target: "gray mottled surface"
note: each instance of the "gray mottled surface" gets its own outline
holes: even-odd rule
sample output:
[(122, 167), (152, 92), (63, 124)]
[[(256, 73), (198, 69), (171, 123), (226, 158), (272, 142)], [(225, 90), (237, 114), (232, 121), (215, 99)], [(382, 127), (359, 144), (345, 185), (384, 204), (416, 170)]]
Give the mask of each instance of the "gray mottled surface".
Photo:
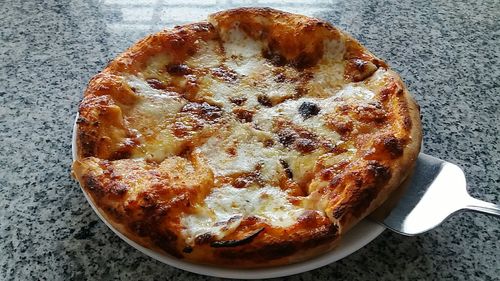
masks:
[[(95, 215), (69, 173), (71, 163), (70, 144), (72, 124), (78, 103), (89, 78), (103, 68), (106, 62), (139, 38), (162, 27), (202, 18), (209, 12), (235, 5), (265, 5), (321, 17), (337, 25), (357, 38), (376, 54), (385, 59), (399, 72), (422, 107), (424, 122), (426, 152), (454, 162), (465, 168), (472, 195), (489, 201), (500, 202), (500, 17), (500, 2), (496, 1), (380, 1), (364, 4), (360, 1), (282, 1), (198, 1), (173, 1), (135, 0), (128, 4), (123, 1), (50, 1), (1, 1), (0, 10), (0, 279), (33, 280), (106, 280), (110, 279), (135, 280), (206, 280), (210, 278), (178, 270), (151, 259), (130, 247), (111, 232)], [(421, 236), (409, 238), (386, 232), (360, 251), (334, 264), (289, 278), (296, 280), (500, 280), (500, 219), (478, 214), (463, 213), (455, 216), (438, 228)]]

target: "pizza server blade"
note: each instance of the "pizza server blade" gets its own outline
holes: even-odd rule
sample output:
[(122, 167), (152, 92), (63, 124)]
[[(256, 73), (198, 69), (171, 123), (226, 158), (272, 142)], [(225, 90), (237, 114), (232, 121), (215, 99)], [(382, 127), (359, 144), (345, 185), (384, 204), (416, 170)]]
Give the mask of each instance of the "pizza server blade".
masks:
[(449, 162), (421, 153), (418, 158), (413, 173), (387, 201), (369, 217), (382, 224), (391, 230), (404, 235), (411, 236), (423, 233), (436, 227), (453, 214), (462, 211), (475, 211), (500, 217), (500, 205), (489, 203), (472, 197), (467, 193), (465, 175), (461, 168)]

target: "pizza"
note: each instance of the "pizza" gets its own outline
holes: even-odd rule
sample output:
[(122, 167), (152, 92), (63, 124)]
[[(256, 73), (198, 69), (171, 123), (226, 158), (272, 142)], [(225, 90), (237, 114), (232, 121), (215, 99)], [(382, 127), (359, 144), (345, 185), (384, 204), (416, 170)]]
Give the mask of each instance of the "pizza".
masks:
[(180, 26), (147, 36), (110, 62), (104, 70), (91, 79), (80, 104), (76, 127), (76, 156), (72, 168), (73, 174), (99, 211), (115, 228), (132, 240), (152, 250), (196, 263), (245, 268), (281, 265), (301, 261), (328, 251), (337, 245), (350, 228), (382, 204), (410, 173), (418, 155), (422, 138), (419, 108), (398, 75), (350, 36), (322, 20), (266, 8), (240, 8), (211, 14), (207, 21)]

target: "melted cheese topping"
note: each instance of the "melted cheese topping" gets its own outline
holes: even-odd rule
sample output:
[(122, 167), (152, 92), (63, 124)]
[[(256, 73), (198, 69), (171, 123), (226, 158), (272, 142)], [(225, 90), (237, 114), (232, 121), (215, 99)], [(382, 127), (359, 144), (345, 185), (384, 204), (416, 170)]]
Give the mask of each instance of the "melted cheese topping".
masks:
[(129, 115), (142, 117), (134, 119), (144, 119), (153, 121), (162, 120), (168, 117), (171, 117), (177, 113), (188, 102), (177, 94), (161, 91), (153, 88), (143, 79), (131, 75), (126, 81), (129, 86), (134, 89), (136, 94), (142, 99), (138, 102), (133, 109), (135, 111)]
[[(236, 174), (249, 173), (255, 171), (258, 165), (260, 166), (261, 175), (265, 181), (274, 181), (278, 174), (282, 169), (279, 160), (284, 157), (286, 157), (286, 153), (278, 148), (274, 147), (265, 147), (264, 142), (272, 137), (271, 133), (253, 129), (251, 124), (242, 124), (235, 122), (231, 124), (228, 135), (216, 135), (207, 140), (202, 146), (196, 149), (195, 154), (208, 164), (217, 176), (228, 176)], [(235, 152), (227, 151), (230, 147), (234, 147)]]
[[(153, 88), (144, 80), (149, 77), (158, 78), (166, 84), (176, 80), (183, 88), (188, 80), (183, 74), (169, 75), (164, 67), (169, 61), (168, 55), (161, 55), (141, 74), (124, 79), (140, 99), (133, 109), (125, 113), (129, 126), (137, 132), (140, 145), (133, 150), (133, 157), (161, 162), (182, 152), (183, 143), (191, 143), (194, 148), (191, 160), (210, 169), (214, 176), (214, 189), (192, 212), (181, 217), (182, 233), (187, 243), (192, 244), (197, 236), (209, 233), (217, 239), (221, 239), (236, 230), (244, 217), (257, 216), (274, 227), (287, 227), (293, 225), (304, 209), (291, 203), (289, 194), (278, 187), (280, 178), (284, 177), (300, 184), (306, 183), (319, 161), (324, 166), (332, 166), (352, 158), (355, 152), (354, 147), (347, 147), (348, 151), (337, 156), (320, 145), (311, 151), (301, 152), (282, 142), (276, 128), (276, 120), (286, 121), (291, 128), (300, 128), (313, 136), (317, 142), (326, 142), (334, 146), (343, 143), (338, 133), (327, 126), (327, 115), (346, 100), (355, 100), (361, 103), (368, 103), (374, 99), (378, 90), (385, 82), (385, 71), (379, 69), (368, 81), (357, 83), (347, 83), (344, 79), (344, 66), (343, 59), (345, 48), (343, 41), (325, 41), (324, 46), (324, 55), (316, 66), (312, 67), (307, 75), (290, 66), (275, 66), (263, 57), (264, 43), (253, 39), (236, 27), (220, 35), (224, 43), (213, 41), (196, 41), (198, 52), (184, 62), (190, 69), (190, 75), (195, 78), (197, 89), (194, 100), (199, 103), (205, 102), (214, 108), (220, 108), (225, 118), (202, 119), (210, 117), (209, 113), (203, 111), (198, 119), (192, 118), (189, 128), (197, 128), (212, 124), (219, 124), (218, 129), (207, 130), (195, 139), (191, 133), (187, 138), (179, 130), (177, 117), (189, 101), (177, 94)], [(259, 182), (239, 189), (227, 184), (223, 179), (258, 172)], [(300, 109), (305, 103), (317, 106), (317, 112), (304, 114)], [(247, 121), (235, 118), (234, 110), (245, 110), (250, 117)], [(312, 181), (307, 188), (312, 192), (324, 183)], [(304, 95), (297, 92), (299, 87), (307, 90)]]
[(233, 28), (222, 34), (221, 36), (224, 42), (223, 43), (224, 50), (228, 58), (240, 57), (247, 58), (259, 56), (261, 55), (262, 51), (265, 47), (264, 43), (260, 41), (252, 39), (252, 38), (238, 28)]
[(287, 199), (288, 195), (278, 188), (269, 186), (259, 187), (253, 187), (242, 189), (235, 188), (229, 185), (225, 185), (212, 191), (205, 199), (203, 203), (195, 208), (195, 213), (182, 217), (181, 222), (185, 227), (182, 233), (186, 238), (186, 242), (191, 244), (197, 236), (207, 233), (214, 235), (216, 239), (220, 239), (234, 231), (244, 217), (255, 216), (276, 227), (287, 227), (296, 223), (298, 217), (304, 212), (303, 208), (291, 204)]
[(220, 50), (219, 43), (215, 41), (211, 41), (207, 42), (202, 40), (197, 40), (195, 43), (199, 51), (185, 62), (189, 66), (194, 68), (198, 68), (207, 67), (205, 68), (215, 67), (219, 66), (222, 62), (222, 58), (220, 54), (222, 51)]
[(141, 145), (135, 148), (132, 154), (132, 158), (145, 158), (160, 162), (167, 157), (177, 155), (180, 151), (180, 141), (174, 137), (167, 126), (175, 116), (187, 102), (176, 94), (168, 93), (153, 88), (145, 81), (138, 77), (132, 76), (125, 79), (129, 86), (134, 89), (136, 94), (140, 97), (139, 102), (126, 114), (131, 117), (126, 119), (136, 131)]

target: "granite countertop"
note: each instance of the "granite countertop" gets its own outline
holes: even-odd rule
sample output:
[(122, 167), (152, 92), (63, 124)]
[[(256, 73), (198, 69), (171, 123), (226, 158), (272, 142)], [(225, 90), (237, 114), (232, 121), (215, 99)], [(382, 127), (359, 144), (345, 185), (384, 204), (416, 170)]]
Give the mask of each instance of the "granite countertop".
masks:
[[(471, 195), (492, 202), (500, 202), (500, 11), (499, 1), (372, 1), (296, 1), (148, 0), (60, 1), (4, 1), (0, 7), (0, 182), (0, 280), (107, 280), (111, 279), (136, 280), (207, 280), (212, 278), (189, 273), (163, 264), (148, 257), (126, 244), (101, 222), (86, 201), (76, 182), (70, 177), (71, 155), (71, 132), (78, 103), (90, 77), (102, 69), (109, 60), (146, 34), (179, 24), (203, 18), (210, 12), (240, 5), (269, 6), (326, 19), (354, 36), (399, 72), (422, 107), (425, 151), (429, 154), (454, 162), (465, 169)], [(475, 213), (461, 213), (452, 217), (441, 226), (425, 234), (414, 237), (405, 237), (386, 231), (366, 247), (340, 261), (316, 270), (293, 276), (289, 280), (500, 280), (500, 219)]]

